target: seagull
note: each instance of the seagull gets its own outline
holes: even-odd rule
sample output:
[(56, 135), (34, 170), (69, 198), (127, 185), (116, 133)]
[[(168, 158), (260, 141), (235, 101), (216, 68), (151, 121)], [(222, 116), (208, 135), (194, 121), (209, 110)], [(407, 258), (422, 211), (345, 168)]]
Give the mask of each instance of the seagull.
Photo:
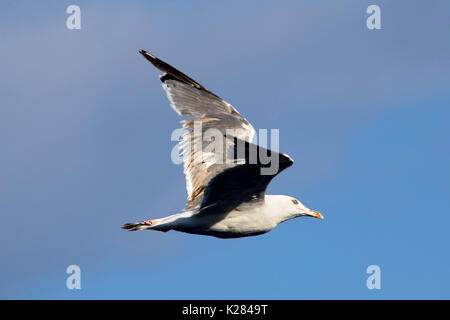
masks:
[[(188, 201), (182, 212), (165, 217), (124, 224), (122, 228), (130, 231), (147, 230), (167, 231), (172, 230), (193, 234), (212, 236), (219, 238), (236, 238), (260, 235), (270, 231), (282, 222), (295, 218), (307, 216), (323, 219), (322, 214), (308, 208), (295, 198), (283, 195), (267, 195), (266, 190), (269, 183), (276, 175), (293, 164), (293, 160), (287, 155), (263, 148), (251, 143), (255, 131), (251, 124), (231, 105), (203, 86), (175, 68), (144, 50), (138, 52), (163, 73), (160, 77), (171, 106), (180, 116), (191, 117), (181, 121), (182, 127), (185, 131), (178, 145), (183, 161)], [(221, 134), (223, 148), (212, 151), (203, 136), (210, 128)], [(270, 164), (262, 158), (261, 154), (268, 156), (273, 161), (277, 162), (277, 170), (270, 172)], [(233, 130), (234, 135), (227, 135), (228, 130)], [(263, 174), (264, 169), (268, 170)]]

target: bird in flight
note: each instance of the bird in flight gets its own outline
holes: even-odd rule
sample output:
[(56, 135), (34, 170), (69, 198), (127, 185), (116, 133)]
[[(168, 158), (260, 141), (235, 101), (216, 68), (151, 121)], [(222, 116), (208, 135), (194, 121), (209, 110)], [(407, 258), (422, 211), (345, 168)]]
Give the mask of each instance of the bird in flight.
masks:
[[(145, 230), (167, 231), (172, 230), (194, 234), (213, 236), (220, 238), (236, 238), (263, 234), (275, 228), (279, 223), (298, 217), (308, 216), (323, 219), (321, 214), (304, 206), (300, 201), (292, 197), (283, 195), (269, 195), (265, 193), (269, 183), (276, 175), (293, 164), (293, 160), (288, 155), (276, 152), (251, 143), (255, 131), (251, 124), (231, 105), (186, 75), (148, 52), (141, 50), (143, 56), (164, 74), (160, 78), (172, 108), (180, 115), (191, 118), (181, 121), (185, 133), (179, 143), (179, 148), (183, 157), (184, 170), (188, 197), (188, 201), (182, 212), (165, 217), (125, 224), (122, 228), (130, 231)], [(222, 147), (211, 151), (210, 144), (204, 136), (209, 129), (213, 129), (220, 134), (214, 136)], [(267, 162), (268, 157), (277, 164), (276, 170), (270, 170), (272, 164)], [(231, 129), (234, 135), (228, 135)]]

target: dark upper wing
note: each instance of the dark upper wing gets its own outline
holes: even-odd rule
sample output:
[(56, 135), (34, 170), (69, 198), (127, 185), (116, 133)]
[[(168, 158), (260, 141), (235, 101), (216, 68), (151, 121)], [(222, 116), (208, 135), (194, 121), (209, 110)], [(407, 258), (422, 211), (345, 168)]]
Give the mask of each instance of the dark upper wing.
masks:
[(232, 204), (264, 199), (266, 189), (271, 180), (279, 173), (293, 164), (293, 160), (287, 155), (275, 152), (234, 137), (234, 155), (234, 159), (241, 164), (226, 169), (219, 173), (211, 179), (205, 190), (201, 208), (216, 204), (220, 202), (229, 202)]

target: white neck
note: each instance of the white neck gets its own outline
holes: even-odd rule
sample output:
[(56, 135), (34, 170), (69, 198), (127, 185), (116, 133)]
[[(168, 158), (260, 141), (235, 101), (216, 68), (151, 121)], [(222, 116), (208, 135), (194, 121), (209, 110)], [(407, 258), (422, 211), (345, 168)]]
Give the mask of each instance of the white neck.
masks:
[(265, 201), (266, 211), (268, 215), (269, 215), (278, 223), (294, 218), (298, 216), (294, 210), (291, 201), (291, 197), (286, 196), (282, 195), (265, 195)]

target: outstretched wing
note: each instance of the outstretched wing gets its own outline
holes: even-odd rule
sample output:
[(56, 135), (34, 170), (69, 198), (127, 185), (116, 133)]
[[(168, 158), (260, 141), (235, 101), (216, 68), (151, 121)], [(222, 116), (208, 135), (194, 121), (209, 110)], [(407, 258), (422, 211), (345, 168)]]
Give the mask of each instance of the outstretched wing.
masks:
[(271, 180), (282, 171), (293, 164), (293, 160), (287, 155), (269, 150), (237, 138), (233, 138), (234, 159), (240, 164), (226, 169), (219, 173), (211, 179), (205, 190), (201, 208), (205, 208), (214, 205), (218, 205), (226, 203), (232, 206), (240, 203), (254, 201), (260, 201), (264, 199), (266, 189)]
[[(178, 145), (183, 156), (184, 172), (186, 176), (186, 185), (188, 196), (188, 202), (185, 209), (190, 210), (201, 205), (203, 197), (203, 193), (211, 178), (227, 168), (237, 165), (233, 163), (226, 163), (226, 150), (233, 143), (224, 138), (228, 130), (233, 130), (233, 135), (242, 140), (249, 141), (253, 138), (254, 130), (250, 123), (231, 105), (186, 75), (146, 51), (142, 50), (139, 52), (157, 68), (165, 74), (160, 78), (163, 83), (163, 87), (168, 97), (171, 106), (179, 115), (193, 117), (182, 121), (182, 127), (186, 132)], [(218, 152), (209, 149), (210, 141), (205, 141), (204, 136), (211, 129), (219, 131), (223, 140), (223, 151), (218, 162)]]

